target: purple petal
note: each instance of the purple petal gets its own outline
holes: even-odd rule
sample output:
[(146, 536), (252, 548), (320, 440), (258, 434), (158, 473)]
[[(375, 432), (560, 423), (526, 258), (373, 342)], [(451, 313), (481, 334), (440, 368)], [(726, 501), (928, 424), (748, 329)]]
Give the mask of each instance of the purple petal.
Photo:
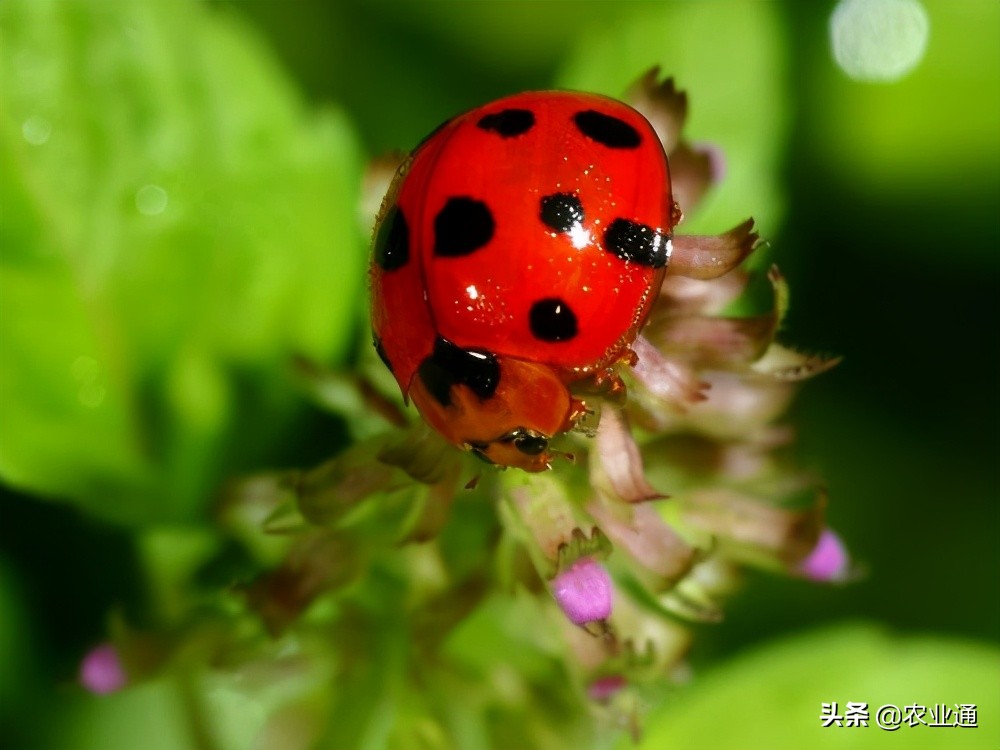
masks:
[(843, 580), (848, 572), (849, 564), (849, 557), (841, 540), (837, 534), (829, 529), (824, 529), (815, 547), (809, 555), (799, 566), (798, 570), (805, 577), (811, 580), (825, 582)]
[(114, 692), (124, 687), (127, 681), (118, 653), (114, 646), (108, 643), (104, 643), (95, 647), (85, 655), (81, 663), (79, 673), (79, 682), (87, 690), (92, 693), (101, 695)]
[(705, 194), (715, 181), (713, 175), (713, 161), (710, 153), (692, 148), (689, 144), (681, 142), (669, 156), (671, 185), (673, 198), (685, 216), (695, 209)]
[(629, 428), (625, 415), (609, 404), (602, 412), (596, 438), (598, 464), (603, 471), (614, 492), (625, 502), (634, 503), (665, 497), (652, 487), (646, 479), (641, 454)]
[(615, 546), (621, 548), (642, 567), (657, 576), (659, 587), (667, 588), (688, 572), (694, 560), (696, 552), (680, 535), (664, 521), (655, 508), (647, 504), (629, 506), (625, 515), (615, 513), (610, 504), (596, 500), (587, 504), (587, 510), (600, 525), (604, 533), (611, 539)]
[(585, 558), (576, 562), (567, 570), (557, 576), (552, 583), (553, 596), (568, 619), (577, 625), (606, 619), (611, 615), (613, 591), (611, 579), (605, 568), (591, 558)]
[(723, 150), (716, 144), (708, 142), (699, 142), (691, 144), (692, 149), (697, 152), (705, 154), (709, 158), (711, 166), (711, 179), (712, 183), (717, 183), (722, 181), (727, 175), (728, 167)]
[(626, 101), (649, 121), (661, 142), (666, 153), (671, 156), (681, 139), (681, 135), (687, 115), (688, 102), (686, 92), (677, 89), (671, 76), (660, 81), (659, 67), (654, 67), (632, 85), (626, 95)]
[(590, 683), (587, 690), (589, 697), (593, 700), (600, 703), (607, 703), (616, 693), (627, 685), (626, 679), (621, 675), (609, 675), (597, 679)]
[(720, 235), (702, 236), (676, 235), (673, 240), (672, 252), (668, 269), (669, 273), (702, 280), (713, 279), (720, 277), (737, 267), (744, 259), (760, 246), (758, 233), (754, 230), (754, 219), (749, 219)]
[(705, 400), (704, 385), (690, 366), (682, 361), (665, 357), (657, 348), (642, 335), (636, 338), (632, 348), (639, 359), (632, 368), (637, 381), (656, 397), (675, 409), (682, 410), (687, 406)]

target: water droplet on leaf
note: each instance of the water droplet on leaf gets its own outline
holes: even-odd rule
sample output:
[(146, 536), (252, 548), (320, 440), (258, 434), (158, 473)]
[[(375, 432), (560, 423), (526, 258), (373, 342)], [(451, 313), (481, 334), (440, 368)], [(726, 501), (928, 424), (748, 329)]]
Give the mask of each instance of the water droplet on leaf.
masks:
[(166, 208), (168, 203), (168, 193), (161, 187), (154, 184), (148, 184), (143, 186), (136, 192), (135, 201), (138, 211), (142, 214), (148, 216), (153, 216), (161, 214)]
[(32, 145), (44, 145), (50, 138), (52, 131), (52, 125), (50, 121), (45, 118), (38, 115), (33, 115), (24, 121), (22, 125), (22, 135), (27, 142)]

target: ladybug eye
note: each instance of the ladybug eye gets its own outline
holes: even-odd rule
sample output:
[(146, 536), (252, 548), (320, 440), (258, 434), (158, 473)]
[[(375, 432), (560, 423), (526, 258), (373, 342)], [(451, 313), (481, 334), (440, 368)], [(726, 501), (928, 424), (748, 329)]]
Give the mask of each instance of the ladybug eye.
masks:
[(534, 456), (541, 454), (547, 449), (549, 440), (550, 439), (533, 431), (525, 428), (518, 428), (497, 439), (497, 443), (506, 444), (513, 443), (516, 449), (525, 455)]
[(538, 455), (545, 451), (548, 446), (548, 439), (544, 437), (535, 435), (525, 435), (514, 439), (514, 446), (522, 453), (532, 456)]

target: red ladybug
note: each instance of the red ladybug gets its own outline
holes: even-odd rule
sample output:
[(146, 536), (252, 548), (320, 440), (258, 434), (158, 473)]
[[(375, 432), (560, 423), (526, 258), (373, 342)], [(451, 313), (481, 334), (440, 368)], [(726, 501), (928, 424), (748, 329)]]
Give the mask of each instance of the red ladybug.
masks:
[(672, 229), (677, 217), (664, 150), (650, 123), (630, 106), (599, 95), (552, 91), (523, 93), (496, 101), (451, 119), (423, 141), (400, 167), (386, 197), (376, 228), (371, 271), (373, 344), (407, 398), (412, 400), (427, 423), (451, 442), (495, 464), (540, 472), (549, 466), (549, 439), (572, 428), (586, 410), (584, 394), (621, 388), (615, 366), (634, 362), (632, 345), (657, 295), (672, 249)]

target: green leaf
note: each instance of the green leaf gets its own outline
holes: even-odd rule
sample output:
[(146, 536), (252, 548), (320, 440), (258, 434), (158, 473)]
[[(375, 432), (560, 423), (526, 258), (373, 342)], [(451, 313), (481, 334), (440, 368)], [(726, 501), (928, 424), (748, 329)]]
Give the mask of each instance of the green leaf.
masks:
[(145, 3), (12, 0), (1, 5), (0, 110), (0, 305), (0, 478), (34, 493), (67, 498), (100, 515), (130, 522), (195, 515), (222, 474), (257, 460), (285, 440), (299, 404), (286, 373), (293, 353), (321, 362), (342, 356), (352, 335), (364, 280), (365, 247), (356, 217), (361, 168), (355, 136), (345, 118), (337, 111), (309, 114), (263, 44), (236, 18), (186, 0)]
[[(235, 676), (207, 671), (184, 675), (168, 674), (109, 695), (95, 696), (75, 692), (48, 706), (50, 711), (58, 711), (60, 721), (47, 727), (48, 741), (40, 746), (81, 750), (131, 750), (138, 748), (153, 750), (242, 750), (246, 748), (279, 746), (270, 735), (280, 732), (280, 727), (267, 726), (280, 722), (280, 713), (300, 701), (307, 700), (315, 689), (319, 671), (304, 669), (291, 675), (284, 673), (273, 675), (273, 684), (246, 673)], [(307, 732), (315, 720), (303, 710), (293, 717), (292, 724)]]
[[(997, 747), (1000, 736), (1000, 682), (997, 678), (1000, 650), (996, 646), (939, 637), (899, 637), (871, 625), (850, 625), (810, 634), (766, 646), (696, 678), (649, 719), (639, 749), (712, 747), (718, 750), (755, 748), (823, 750), (827, 748), (880, 749), (890, 746), (921, 750), (954, 750)], [(875, 711), (884, 704), (933, 706), (937, 704), (974, 703), (978, 708), (978, 728), (905, 726), (891, 733), (876, 726)], [(841, 715), (847, 702), (867, 702), (870, 710), (869, 727), (821, 727), (821, 703), (838, 702)], [(617, 746), (623, 750), (636, 747), (625, 739)]]
[(182, 691), (171, 681), (162, 679), (134, 687), (109, 696), (74, 696), (74, 701), (60, 705), (62, 721), (49, 729), (53, 737), (48, 747), (72, 747), (78, 750), (122, 750), (141, 746), (150, 750), (179, 750), (198, 747), (193, 737)]
[(630, 84), (652, 66), (659, 65), (664, 76), (673, 76), (679, 88), (688, 92), (689, 118), (684, 134), (693, 143), (710, 143), (722, 150), (726, 166), (725, 176), (681, 226), (684, 233), (723, 232), (749, 216), (754, 216), (763, 237), (773, 236), (780, 226), (785, 200), (778, 171), (788, 129), (789, 109), (786, 44), (778, 4), (754, 2), (690, 3), (619, 3), (613, 25), (603, 24), (582, 35), (559, 76), (559, 86), (621, 96)]

